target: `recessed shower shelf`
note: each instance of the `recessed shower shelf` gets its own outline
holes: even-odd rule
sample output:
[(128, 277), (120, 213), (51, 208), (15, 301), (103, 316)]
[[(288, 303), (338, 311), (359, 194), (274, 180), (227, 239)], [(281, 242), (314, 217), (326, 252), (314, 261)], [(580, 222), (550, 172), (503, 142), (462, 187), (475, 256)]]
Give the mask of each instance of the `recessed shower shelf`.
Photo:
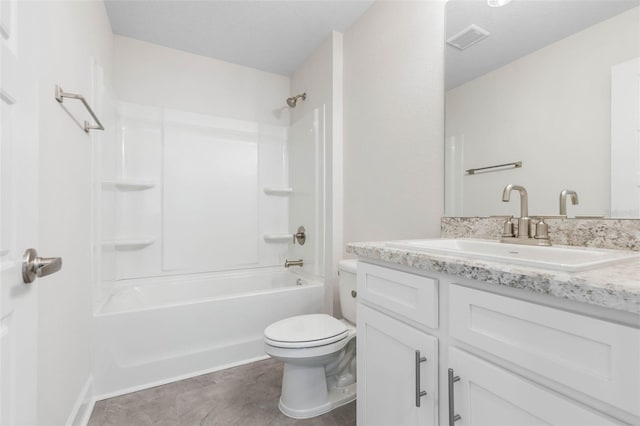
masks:
[(135, 191), (144, 190), (152, 188), (156, 185), (155, 182), (146, 180), (136, 179), (116, 179), (114, 180), (107, 180), (102, 182), (103, 188), (109, 188), (114, 187), (119, 190), (126, 191)]
[(293, 192), (293, 188), (289, 187), (264, 187), (264, 190), (265, 194), (270, 195), (288, 196), (289, 195)]
[(108, 247), (113, 247), (117, 250), (136, 250), (144, 248), (154, 243), (156, 239), (148, 238), (120, 238), (112, 240), (106, 240), (102, 242), (102, 245)]
[(279, 243), (292, 241), (293, 236), (292, 234), (280, 233), (267, 233), (269, 234), (264, 234), (264, 238), (265, 242)]

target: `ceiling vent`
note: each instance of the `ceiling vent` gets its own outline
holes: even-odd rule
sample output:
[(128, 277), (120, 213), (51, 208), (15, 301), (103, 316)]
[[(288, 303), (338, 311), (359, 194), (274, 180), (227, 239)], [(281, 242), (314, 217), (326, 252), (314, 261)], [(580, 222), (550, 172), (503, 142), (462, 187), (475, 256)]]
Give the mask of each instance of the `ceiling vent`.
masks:
[(464, 50), (469, 47), (488, 37), (490, 33), (482, 28), (473, 24), (448, 39), (447, 43), (455, 47), (460, 50)]

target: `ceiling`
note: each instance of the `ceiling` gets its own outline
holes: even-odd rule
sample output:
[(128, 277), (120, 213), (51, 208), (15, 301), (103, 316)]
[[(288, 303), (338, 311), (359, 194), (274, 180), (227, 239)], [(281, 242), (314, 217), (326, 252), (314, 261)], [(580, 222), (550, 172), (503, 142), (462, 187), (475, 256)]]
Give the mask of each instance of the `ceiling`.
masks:
[(449, 0), (446, 6), (446, 35), (447, 39), (472, 24), (478, 25), (490, 33), (489, 37), (461, 51), (452, 46), (446, 45), (446, 72), (447, 90), (458, 86), (541, 48), (640, 4), (640, 0), (514, 0), (505, 6), (497, 8), (488, 7), (486, 0)]
[(106, 7), (113, 33), (125, 36), (278, 74), (291, 75), (333, 30), (343, 32), (370, 7), (374, 0), (293, 0), (285, 1), (263, 0), (199, 0), (105, 0)]

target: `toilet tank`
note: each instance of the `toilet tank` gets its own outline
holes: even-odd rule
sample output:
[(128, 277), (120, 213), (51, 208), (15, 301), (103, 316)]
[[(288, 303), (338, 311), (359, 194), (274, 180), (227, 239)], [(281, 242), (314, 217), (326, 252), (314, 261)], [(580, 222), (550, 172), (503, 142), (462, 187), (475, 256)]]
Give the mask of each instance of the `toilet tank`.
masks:
[(356, 298), (357, 282), (356, 278), (357, 268), (357, 260), (353, 259), (343, 260), (338, 262), (339, 282), (339, 288), (340, 304), (343, 316), (345, 319), (354, 324), (356, 323)]

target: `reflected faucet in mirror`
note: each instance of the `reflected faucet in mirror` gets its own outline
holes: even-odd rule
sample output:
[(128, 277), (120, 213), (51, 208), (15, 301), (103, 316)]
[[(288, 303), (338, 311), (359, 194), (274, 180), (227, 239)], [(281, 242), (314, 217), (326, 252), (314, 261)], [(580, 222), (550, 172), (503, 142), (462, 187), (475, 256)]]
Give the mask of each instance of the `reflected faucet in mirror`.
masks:
[(573, 206), (579, 204), (578, 195), (575, 191), (567, 189), (563, 189), (560, 193), (559, 200), (559, 215), (567, 217), (567, 196), (570, 196), (571, 201)]

